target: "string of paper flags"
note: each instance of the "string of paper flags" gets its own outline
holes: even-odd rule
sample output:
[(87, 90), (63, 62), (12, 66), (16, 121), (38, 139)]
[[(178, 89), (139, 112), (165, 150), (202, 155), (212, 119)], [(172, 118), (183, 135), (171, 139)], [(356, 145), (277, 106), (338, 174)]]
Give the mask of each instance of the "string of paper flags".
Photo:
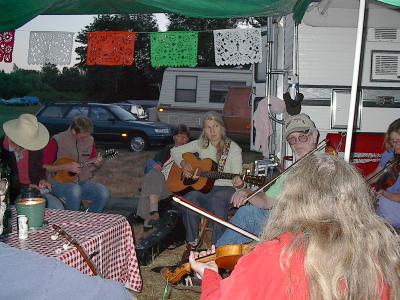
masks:
[[(213, 30), (215, 57), (215, 65), (240, 65), (262, 62), (262, 41), (260, 28), (246, 28), (244, 29), (231, 29)], [(193, 67), (197, 65), (198, 40), (198, 31), (170, 31), (168, 32), (149, 32), (150, 38), (151, 66), (156, 67)], [(141, 32), (107, 31), (105, 32), (89, 32), (88, 36), (87, 59), (87, 65), (120, 66), (129, 66), (134, 65), (135, 49), (135, 37)], [(73, 46), (74, 32), (40, 31), (31, 31), (29, 41), (28, 64), (41, 65), (48, 63), (59, 65), (67, 65), (71, 63), (71, 57)], [(15, 35), (15, 31), (0, 32), (0, 60), (11, 64)]]

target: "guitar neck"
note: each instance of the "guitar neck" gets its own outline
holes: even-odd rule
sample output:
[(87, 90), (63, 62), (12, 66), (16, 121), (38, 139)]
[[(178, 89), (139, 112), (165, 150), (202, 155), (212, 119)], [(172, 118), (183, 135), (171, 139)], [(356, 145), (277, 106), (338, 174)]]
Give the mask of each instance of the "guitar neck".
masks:
[(232, 179), (236, 176), (241, 176), (237, 174), (236, 174), (220, 172), (216, 171), (206, 171), (200, 173), (200, 176), (205, 177), (212, 179)]
[(260, 176), (244, 175), (228, 173), (221, 172), (215, 171), (203, 171), (205, 172), (201, 172), (199, 176), (209, 178), (214, 180), (219, 179), (226, 179), (230, 180), (237, 176), (241, 177), (242, 180), (249, 183), (256, 185), (260, 185), (265, 184), (267, 178)]

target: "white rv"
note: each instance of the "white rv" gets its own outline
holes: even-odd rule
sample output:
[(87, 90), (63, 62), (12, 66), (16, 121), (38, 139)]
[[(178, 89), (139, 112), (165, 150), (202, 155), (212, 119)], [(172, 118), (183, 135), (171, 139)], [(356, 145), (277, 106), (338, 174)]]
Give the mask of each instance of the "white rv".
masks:
[(243, 87), (252, 85), (252, 71), (243, 69), (187, 68), (168, 68), (164, 71), (157, 112), (160, 121), (173, 125), (180, 123), (186, 124), (192, 129), (199, 129), (201, 126), (201, 118), (205, 112), (212, 110), (222, 112), (223, 107), (230, 87)]
[[(263, 40), (265, 44), (263, 62), (254, 68), (254, 82), (255, 92), (253, 101), (257, 102), (265, 96), (267, 91), (271, 94), (280, 98), (287, 91), (293, 91), (296, 86), (303, 95), (302, 112), (307, 113), (315, 122), (323, 138), (330, 132), (346, 131), (347, 126), (355, 51), (359, 0), (330, 0), (311, 4), (300, 25), (296, 28), (291, 16), (279, 18), (271, 18), (269, 25), (263, 29)], [(391, 9), (388, 5), (376, 3), (369, 3), (366, 14), (365, 33), (362, 50), (357, 115), (355, 122), (356, 132), (384, 132), (389, 124), (400, 116), (400, 10)], [(278, 122), (274, 122), (275, 132), (270, 141), (271, 153), (281, 157), (285, 155), (285, 144), (282, 138), (282, 125)], [(253, 129), (251, 146), (254, 151), (254, 142)], [(279, 121), (283, 117), (271, 115)]]

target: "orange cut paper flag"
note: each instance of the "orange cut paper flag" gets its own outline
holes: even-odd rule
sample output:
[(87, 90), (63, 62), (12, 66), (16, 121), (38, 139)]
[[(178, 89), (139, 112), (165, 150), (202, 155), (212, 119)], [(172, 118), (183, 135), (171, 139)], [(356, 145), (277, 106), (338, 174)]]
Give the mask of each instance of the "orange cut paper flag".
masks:
[(131, 32), (112, 31), (108, 32), (89, 32), (88, 38), (87, 59), (87, 65), (119, 66), (124, 65), (133, 65), (134, 61), (134, 49), (136, 32)]

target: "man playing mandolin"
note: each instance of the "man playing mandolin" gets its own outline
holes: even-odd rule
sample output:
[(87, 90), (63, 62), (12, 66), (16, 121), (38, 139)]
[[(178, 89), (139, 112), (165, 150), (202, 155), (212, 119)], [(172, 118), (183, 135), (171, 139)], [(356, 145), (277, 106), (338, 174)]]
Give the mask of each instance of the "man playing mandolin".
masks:
[[(53, 177), (53, 192), (56, 196), (65, 200), (67, 209), (76, 211), (80, 209), (81, 199), (86, 199), (92, 201), (88, 211), (95, 212), (102, 212), (106, 204), (110, 198), (110, 192), (104, 185), (97, 183), (91, 181), (93, 170), (100, 165), (102, 158), (97, 153), (95, 142), (91, 134), (93, 131), (93, 124), (89, 118), (82, 116), (78, 116), (72, 122), (70, 127), (65, 131), (57, 134), (52, 137), (44, 152), (43, 166)], [(58, 182), (54, 179), (54, 174), (61, 171), (65, 171), (71, 174), (77, 174), (77, 181), (64, 183)], [(69, 162), (62, 164), (54, 164), (55, 161), (64, 160)]]
[[(249, 205), (246, 205), (248, 196), (253, 192), (248, 189), (243, 189), (236, 192), (231, 199), (232, 205), (240, 208), (229, 222), (255, 235), (259, 236), (269, 216), (270, 210), (282, 189), (285, 175), (283, 175), (264, 193), (260, 192), (249, 200)], [(285, 128), (286, 139), (293, 152), (295, 160), (299, 160), (307, 154), (316, 148), (319, 135), (314, 123), (305, 113), (292, 116), (286, 119)], [(217, 247), (228, 244), (240, 244), (250, 242), (249, 238), (237, 232), (227, 228), (216, 244)], [(235, 184), (240, 185), (240, 178), (233, 179), (239, 182)]]
[[(171, 154), (176, 164), (182, 168), (184, 177), (189, 178), (196, 177), (197, 170), (188, 162), (184, 160), (183, 155), (186, 153), (198, 153), (200, 159), (204, 159), (208, 158), (218, 164), (218, 171), (236, 174), (240, 174), (242, 170), (242, 152), (240, 147), (233, 141), (226, 137), (225, 126), (223, 121), (221, 115), (215, 112), (207, 112), (203, 118), (203, 131), (198, 139), (184, 145), (172, 149)], [(239, 188), (243, 186), (243, 183), (239, 186), (233, 184), (231, 180), (221, 179), (217, 179), (210, 191), (206, 193), (196, 190), (191, 191), (183, 196), (193, 203), (209, 210), (223, 219), (227, 219), (229, 206), (230, 206), (229, 200), (235, 191), (235, 187)], [(183, 221), (186, 231), (186, 241), (193, 246), (197, 246), (199, 234), (199, 228), (200, 216), (196, 213), (185, 208), (182, 208), (182, 215)], [(213, 232), (213, 243), (217, 240), (224, 230), (223, 226), (219, 224), (215, 224)]]

